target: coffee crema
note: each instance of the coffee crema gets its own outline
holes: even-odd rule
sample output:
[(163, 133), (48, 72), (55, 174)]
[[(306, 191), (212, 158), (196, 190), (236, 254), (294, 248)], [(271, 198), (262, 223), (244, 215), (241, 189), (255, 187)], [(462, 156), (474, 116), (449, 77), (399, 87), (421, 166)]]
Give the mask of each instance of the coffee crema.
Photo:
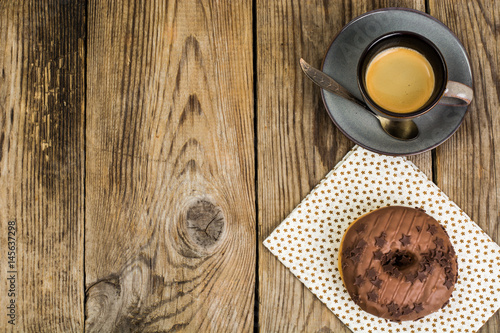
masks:
[(416, 111), (426, 104), (433, 93), (435, 82), (435, 77), (431, 64), (422, 54), (415, 50), (404, 47), (392, 47), (381, 52), (374, 57), (367, 67), (365, 77), (365, 83), (367, 92), (372, 100), (380, 107), (388, 111), (396, 113), (410, 113)]

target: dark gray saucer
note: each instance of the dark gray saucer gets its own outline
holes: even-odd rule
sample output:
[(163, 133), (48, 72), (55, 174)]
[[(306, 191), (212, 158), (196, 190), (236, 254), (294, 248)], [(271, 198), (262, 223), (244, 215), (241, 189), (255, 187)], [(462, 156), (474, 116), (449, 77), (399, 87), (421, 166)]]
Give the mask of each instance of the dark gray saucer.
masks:
[[(442, 23), (436, 19), (424, 13), (413, 10), (398, 8), (387, 8), (369, 12), (349, 22), (336, 37), (330, 46), (323, 61), (322, 70), (333, 78), (358, 98), (362, 100), (357, 84), (356, 71), (359, 57), (370, 41), (379, 36), (392, 31), (401, 30), (419, 33), (430, 40), (440, 49), (447, 63), (449, 80), (457, 81), (472, 87), (472, 77), (470, 65), (465, 49), (455, 35)], [(327, 110), (336, 126), (348, 137), (359, 145), (374, 152), (391, 155), (408, 155), (421, 153), (440, 145), (456, 131), (462, 122), (467, 110), (467, 106), (453, 106), (439, 105), (423, 115), (415, 119), (421, 133), (416, 139), (409, 141), (404, 141), (392, 138), (383, 131), (377, 120), (366, 111), (354, 105), (350, 102), (322, 89), (322, 97)]]

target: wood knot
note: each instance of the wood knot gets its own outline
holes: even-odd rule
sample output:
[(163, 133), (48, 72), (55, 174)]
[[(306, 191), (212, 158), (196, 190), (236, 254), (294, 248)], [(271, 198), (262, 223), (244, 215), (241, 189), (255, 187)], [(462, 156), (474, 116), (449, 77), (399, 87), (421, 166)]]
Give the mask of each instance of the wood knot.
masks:
[(188, 209), (186, 219), (187, 233), (192, 242), (201, 247), (208, 250), (214, 247), (219, 241), (224, 230), (225, 222), (224, 216), (220, 208), (209, 201), (200, 199), (193, 203)]
[(329, 327), (325, 326), (323, 327), (319, 330), (318, 329), (317, 333), (333, 333), (333, 332)]

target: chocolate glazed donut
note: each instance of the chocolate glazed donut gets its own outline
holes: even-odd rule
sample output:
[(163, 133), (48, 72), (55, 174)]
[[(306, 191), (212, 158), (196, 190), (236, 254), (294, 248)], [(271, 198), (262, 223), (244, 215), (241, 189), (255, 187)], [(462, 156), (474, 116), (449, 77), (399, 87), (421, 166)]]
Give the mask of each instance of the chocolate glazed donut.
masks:
[(398, 206), (388, 206), (373, 211), (360, 217), (348, 228), (342, 240), (339, 253), (339, 267), (344, 284), (352, 300), (364, 310), (376, 316), (395, 321), (402, 321), (419, 319), (447, 305), (457, 279), (457, 261), (454, 249), (444, 228), (433, 218), (420, 209)]

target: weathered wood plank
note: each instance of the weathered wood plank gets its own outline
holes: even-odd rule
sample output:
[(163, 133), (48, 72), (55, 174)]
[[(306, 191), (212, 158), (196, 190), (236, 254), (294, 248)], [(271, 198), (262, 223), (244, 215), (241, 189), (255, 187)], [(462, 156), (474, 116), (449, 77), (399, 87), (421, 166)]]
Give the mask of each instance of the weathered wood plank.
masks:
[[(83, 294), (84, 157), (85, 35), (85, 1), (1, 1), (0, 6), (0, 234), (0, 331), (33, 332), (47, 331), (56, 332), (81, 331), (84, 325)], [(16, 221), (15, 233), (8, 234), (9, 221)], [(6, 307), (15, 303), (15, 318), (7, 315), (14, 314)]]
[[(498, 111), (500, 107), (499, 65), (500, 59), (499, 52), (500, 40), (499, 35), (500, 3), (496, 1), (456, 1), (449, 0), (445, 1), (429, 1), (430, 13), (443, 22), (454, 31), (467, 49), (472, 65), (475, 98), (461, 127), (456, 134), (436, 150), (436, 180), (438, 185), (477, 223), (498, 243), (500, 239), (500, 155), (495, 148), (500, 146), (500, 115)], [(500, 332), (500, 313), (497, 312), (479, 332)]]
[[(365, 12), (379, 7), (406, 6), (424, 10), (424, 1), (378, 1), (367, 3), (363, 1), (328, 2), (324, 1), (277, 1), (273, 2), (257, 1), (257, 35), (258, 131), (258, 235), (260, 244), (281, 221), (345, 154), (353, 145), (331, 122), (322, 104), (319, 89), (304, 77), (298, 64), (301, 56), (314, 66), (319, 67), (329, 43), (348, 21)], [(259, 245), (259, 319), (261, 332), (350, 332), (334, 315), (261, 245)], [(411, 159), (430, 176), (432, 168), (430, 152)]]
[(250, 331), (253, 327), (256, 244), (254, 170), (252, 20), (251, 1), (220, 2), (202, 1), (110, 1), (90, 0), (89, 5), (88, 53), (86, 219), (86, 328), (90, 331), (202, 331)]

